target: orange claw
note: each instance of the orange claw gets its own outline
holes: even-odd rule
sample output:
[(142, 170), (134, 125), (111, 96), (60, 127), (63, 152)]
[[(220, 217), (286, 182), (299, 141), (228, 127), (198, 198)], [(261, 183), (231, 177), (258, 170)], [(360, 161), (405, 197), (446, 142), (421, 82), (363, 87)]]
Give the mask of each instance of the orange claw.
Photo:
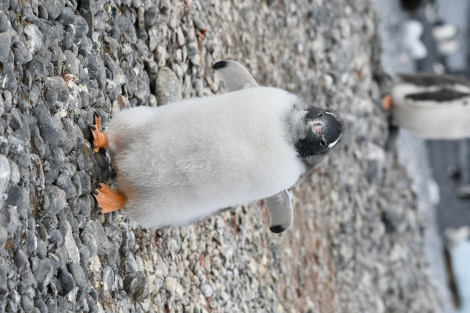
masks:
[(391, 95), (386, 95), (382, 100), (383, 108), (386, 110), (391, 110), (393, 106), (393, 99)]
[(104, 184), (99, 184), (97, 189), (95, 189), (93, 193), (98, 205), (98, 207), (102, 213), (109, 213), (124, 208), (126, 201), (126, 197), (121, 193)]
[(100, 148), (105, 148), (108, 146), (108, 142), (107, 138), (105, 134), (101, 132), (101, 118), (96, 112), (94, 116), (95, 117), (95, 121), (93, 126), (90, 127), (90, 129), (94, 139), (93, 142), (94, 146), (93, 151), (94, 153), (98, 152)]

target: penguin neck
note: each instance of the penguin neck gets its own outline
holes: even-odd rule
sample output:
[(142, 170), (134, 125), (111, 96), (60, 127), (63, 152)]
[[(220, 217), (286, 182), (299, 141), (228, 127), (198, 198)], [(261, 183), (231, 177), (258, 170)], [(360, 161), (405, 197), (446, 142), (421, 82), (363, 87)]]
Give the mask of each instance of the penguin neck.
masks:
[(303, 104), (294, 104), (291, 110), (287, 114), (285, 118), (285, 123), (286, 139), (290, 146), (295, 150), (297, 154), (297, 158), (301, 161), (304, 166), (305, 171), (302, 175), (306, 174), (312, 170), (320, 160), (317, 162), (312, 162), (312, 159), (300, 156), (297, 149), (298, 144), (301, 139), (306, 137), (307, 130), (305, 126), (306, 115), (308, 114), (308, 111)]
[(294, 148), (299, 138), (304, 138), (306, 134), (306, 130), (304, 126), (306, 116), (308, 112), (302, 105), (298, 104), (294, 104), (292, 108), (286, 115), (285, 120), (285, 124), (286, 138), (289, 144), (291, 144)]

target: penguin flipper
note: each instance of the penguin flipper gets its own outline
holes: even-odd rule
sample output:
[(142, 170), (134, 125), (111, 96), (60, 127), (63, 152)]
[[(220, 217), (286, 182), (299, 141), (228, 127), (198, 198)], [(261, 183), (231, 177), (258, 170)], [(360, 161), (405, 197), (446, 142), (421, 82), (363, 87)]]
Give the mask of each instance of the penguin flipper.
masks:
[(293, 212), (292, 201), (289, 190), (284, 190), (279, 193), (265, 199), (270, 215), (270, 228), (271, 232), (276, 233), (281, 233), (287, 230), (291, 227), (293, 220)]
[(236, 61), (228, 60), (216, 62), (213, 66), (213, 69), (218, 73), (224, 82), (227, 91), (232, 91), (241, 90), (241, 89), (258, 87), (258, 85), (246, 68)]

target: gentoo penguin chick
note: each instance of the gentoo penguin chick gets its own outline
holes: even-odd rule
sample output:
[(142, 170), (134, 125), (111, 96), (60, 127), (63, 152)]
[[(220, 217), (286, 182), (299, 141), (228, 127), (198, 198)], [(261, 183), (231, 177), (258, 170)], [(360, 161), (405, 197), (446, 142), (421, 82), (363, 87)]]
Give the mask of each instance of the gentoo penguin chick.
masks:
[(459, 77), (446, 75), (424, 74), (398, 74), (392, 78), (392, 85), (390, 89), (390, 94), (383, 98), (383, 104), (386, 109), (390, 109), (392, 118), (392, 123), (411, 132), (416, 135), (426, 139), (458, 139), (470, 137), (470, 85), (468, 81)]
[(247, 203), (265, 198), (270, 213), (271, 231), (278, 233), (288, 229), (292, 222), (292, 204), (287, 189), (296, 183), (299, 178), (315, 167), (340, 140), (343, 127), (334, 113), (309, 106), (304, 100), (284, 90), (267, 87), (259, 87), (245, 68), (235, 61), (222, 61), (214, 64), (214, 69), (222, 78), (229, 92), (218, 95), (184, 100), (158, 107), (137, 107), (120, 112), (115, 115), (104, 133), (100, 132), (101, 122), (99, 115), (95, 117), (95, 125), (91, 127), (96, 151), (100, 148), (107, 148), (116, 170), (117, 191), (101, 183), (94, 192), (98, 207), (105, 213), (121, 209), (124, 214), (146, 227), (158, 227), (184, 225), (211, 215), (224, 208)]

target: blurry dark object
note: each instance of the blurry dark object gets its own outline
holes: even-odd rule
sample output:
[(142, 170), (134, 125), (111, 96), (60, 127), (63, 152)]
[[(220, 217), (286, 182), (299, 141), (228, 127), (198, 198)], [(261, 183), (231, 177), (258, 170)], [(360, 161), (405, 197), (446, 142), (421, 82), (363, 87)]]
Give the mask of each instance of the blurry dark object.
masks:
[(470, 198), (470, 185), (465, 185), (463, 181), (461, 169), (458, 168), (454, 166), (450, 166), (447, 171), (449, 176), (450, 177), (457, 195), (458, 197), (463, 198)]
[(422, 5), (428, 1), (426, 0), (401, 0), (401, 4), (404, 10), (414, 11), (416, 10)]

